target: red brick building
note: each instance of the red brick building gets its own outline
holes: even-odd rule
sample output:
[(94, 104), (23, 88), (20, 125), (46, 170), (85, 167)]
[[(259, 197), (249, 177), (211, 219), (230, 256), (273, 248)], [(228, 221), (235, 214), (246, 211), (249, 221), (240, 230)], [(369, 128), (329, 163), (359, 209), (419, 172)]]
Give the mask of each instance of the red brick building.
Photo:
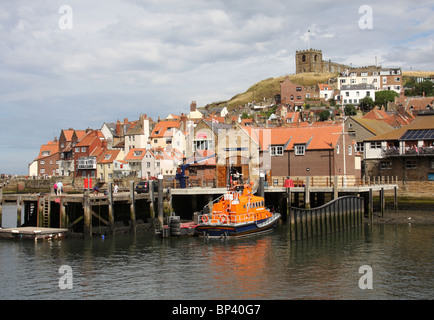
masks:
[(60, 158), (59, 153), (59, 142), (56, 138), (54, 141), (50, 141), (46, 144), (41, 146), (39, 155), (36, 160), (38, 165), (38, 177), (50, 176), (49, 177), (53, 176), (58, 175), (58, 162)]
[(89, 129), (79, 142), (75, 144), (74, 151), (75, 175), (77, 177), (96, 177), (97, 163), (98, 156), (102, 153), (103, 142), (104, 136), (100, 130), (91, 130)]
[(291, 106), (301, 106), (304, 104), (305, 100), (305, 96), (306, 94), (304, 86), (298, 85), (293, 83), (289, 78), (290, 77), (286, 77), (281, 83), (281, 103), (283, 104), (287, 104)]

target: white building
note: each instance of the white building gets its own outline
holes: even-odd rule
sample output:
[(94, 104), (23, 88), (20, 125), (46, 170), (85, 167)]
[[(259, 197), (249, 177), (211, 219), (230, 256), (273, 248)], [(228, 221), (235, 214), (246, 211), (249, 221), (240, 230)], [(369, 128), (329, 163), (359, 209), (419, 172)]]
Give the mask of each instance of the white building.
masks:
[(344, 104), (348, 104), (359, 105), (361, 99), (365, 98), (366, 97), (371, 97), (374, 102), (375, 100), (375, 87), (371, 84), (372, 85), (364, 84), (359, 84), (357, 85), (351, 85), (341, 86), (340, 92), (340, 96), (343, 101)]

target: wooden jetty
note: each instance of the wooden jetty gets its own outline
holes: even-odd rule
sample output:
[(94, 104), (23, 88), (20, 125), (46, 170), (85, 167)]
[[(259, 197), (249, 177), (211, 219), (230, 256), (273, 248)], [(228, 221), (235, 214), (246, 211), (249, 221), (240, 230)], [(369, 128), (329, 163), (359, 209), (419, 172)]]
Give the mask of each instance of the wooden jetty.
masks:
[[(226, 192), (226, 188), (191, 188), (185, 189), (163, 188), (163, 179), (161, 175), (156, 183), (158, 187), (155, 193), (151, 181), (149, 193), (137, 194), (134, 189), (134, 182), (131, 181), (129, 191), (113, 194), (113, 183), (108, 184), (107, 194), (94, 195), (87, 191), (82, 194), (65, 194), (58, 196), (51, 194), (3, 194), (0, 188), (0, 228), (2, 219), (2, 204), (7, 203), (15, 203), (17, 207), (17, 227), (33, 226), (39, 228), (55, 228), (68, 230), (68, 234), (79, 234), (84, 237), (102, 234), (113, 234), (117, 232), (136, 232), (137, 228), (149, 230), (161, 231), (164, 225), (164, 220), (173, 213), (172, 203), (189, 212), (190, 216), (182, 218), (191, 219), (195, 211), (200, 211), (204, 202), (206, 204)], [(309, 209), (325, 205), (325, 195), (329, 194), (333, 200), (343, 196), (350, 195), (363, 198), (364, 209), (362, 214), (372, 221), (373, 217), (373, 192), (379, 192), (380, 197), (380, 209), (383, 214), (385, 207), (385, 190), (394, 191), (394, 207), (397, 212), (397, 184), (377, 184), (347, 186), (343, 184), (337, 184), (339, 178), (335, 177), (334, 182), (327, 186), (320, 186), (314, 185), (312, 180), (307, 177), (304, 183), (288, 187), (266, 187), (263, 175), (259, 179), (258, 193), (272, 200), (266, 202), (278, 204), (284, 220), (291, 221), (292, 217), (291, 212), (297, 208)]]
[(68, 229), (54, 228), (25, 227), (24, 227), (20, 227), (16, 228), (3, 228), (5, 229), (0, 228), (0, 239), (31, 239), (36, 241), (39, 240), (52, 240), (61, 239), (65, 238)]

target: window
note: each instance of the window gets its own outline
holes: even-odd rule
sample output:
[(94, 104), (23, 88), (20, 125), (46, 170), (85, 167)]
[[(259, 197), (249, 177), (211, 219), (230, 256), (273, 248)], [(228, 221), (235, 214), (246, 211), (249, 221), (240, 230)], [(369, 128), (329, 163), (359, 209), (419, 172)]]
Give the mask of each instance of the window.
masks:
[(373, 149), (381, 149), (381, 142), (371, 142), (370, 144), (370, 148)]
[(82, 147), (81, 150), (81, 152), (86, 152), (86, 147)]
[(345, 92), (345, 96), (348, 97), (349, 97), (349, 92), (347, 92), (349, 91)]
[(387, 77), (382, 77), (382, 81), (384, 85), (385, 84), (387, 83)]
[(338, 145), (336, 145), (336, 154), (339, 154), (340, 152), (340, 146)]
[(295, 155), (304, 155), (305, 153), (305, 145), (296, 145), (294, 146), (295, 150)]
[(142, 155), (142, 151), (134, 151), (134, 156), (137, 157), (141, 156)]
[(296, 87), (296, 91), (302, 91), (302, 88), (300, 87)]
[(370, 91), (366, 91), (366, 96), (369, 97), (370, 97), (371, 93), (370, 95)]
[(400, 81), (400, 77), (396, 77), (394, 80), (396, 81), (394, 82), (399, 82)]
[(147, 168), (150, 168), (151, 165), (150, 162), (147, 162)]
[(290, 97), (291, 102), (293, 99), (294, 101), (294, 96), (292, 94)]
[(363, 153), (364, 151), (364, 143), (362, 142), (357, 142), (355, 147), (357, 152)]
[(352, 155), (352, 147), (350, 144), (348, 147), (348, 155)]
[(49, 156), (50, 155), (50, 151), (44, 151), (40, 154), (43, 156)]
[(45, 164), (45, 161), (41, 160), (43, 161), (40, 161), (40, 164), (43, 165)]
[(106, 154), (105, 156), (105, 160), (109, 160), (111, 158), (111, 154)]
[(80, 152), (80, 148), (78, 147), (76, 147), (75, 150), (75, 152)]
[(387, 160), (389, 161), (381, 161), (380, 164), (380, 170), (388, 170), (392, 169), (392, 165), (391, 161)]
[(270, 155), (273, 156), (282, 156), (283, 154), (283, 146), (271, 146), (270, 149)]
[(405, 163), (405, 169), (417, 169), (417, 161), (413, 160), (406, 160)]

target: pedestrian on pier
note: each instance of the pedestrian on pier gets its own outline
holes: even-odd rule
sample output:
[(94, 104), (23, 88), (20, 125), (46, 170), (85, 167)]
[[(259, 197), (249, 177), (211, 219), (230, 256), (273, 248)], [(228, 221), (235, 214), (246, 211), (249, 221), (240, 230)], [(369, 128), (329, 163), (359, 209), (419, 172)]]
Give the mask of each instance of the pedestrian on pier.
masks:
[(58, 194), (61, 195), (63, 191), (63, 186), (62, 182), (59, 181), (57, 184), (57, 186)]
[(116, 195), (118, 192), (118, 186), (119, 185), (115, 184), (114, 189), (114, 194)]
[(54, 191), (55, 195), (57, 195), (57, 191), (58, 187), (56, 182), (54, 185)]

